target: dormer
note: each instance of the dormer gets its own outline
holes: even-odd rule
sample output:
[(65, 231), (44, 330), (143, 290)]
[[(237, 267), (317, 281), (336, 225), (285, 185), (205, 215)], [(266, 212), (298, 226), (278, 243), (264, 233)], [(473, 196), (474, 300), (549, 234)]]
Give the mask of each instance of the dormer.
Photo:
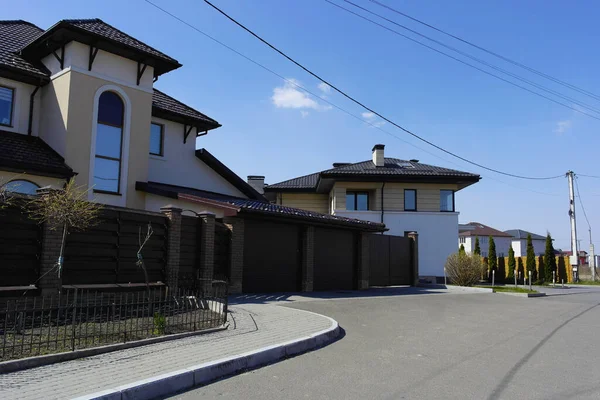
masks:
[(84, 71), (114, 82), (147, 89), (151, 89), (155, 80), (161, 75), (182, 66), (178, 61), (113, 27), (99, 19), (76, 19), (74, 20), (63, 20), (54, 25), (21, 49), (20, 55), (25, 59), (34, 62), (41, 61), (53, 76), (65, 70)]

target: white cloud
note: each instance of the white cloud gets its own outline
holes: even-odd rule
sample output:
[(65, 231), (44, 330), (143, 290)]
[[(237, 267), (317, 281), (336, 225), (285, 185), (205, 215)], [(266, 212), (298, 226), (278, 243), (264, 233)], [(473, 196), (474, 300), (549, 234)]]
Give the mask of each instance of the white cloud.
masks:
[(557, 122), (553, 132), (559, 135), (565, 134), (566, 133), (570, 131), (572, 126), (572, 121), (570, 120), (562, 120), (564, 121), (559, 121)]
[(284, 86), (274, 87), (271, 99), (274, 105), (278, 108), (284, 108), (297, 109), (301, 110), (302, 117), (306, 117), (308, 114), (307, 110), (327, 111), (333, 107), (327, 105), (323, 105), (319, 103), (312, 98), (305, 92), (299, 89), (300, 82), (294, 79), (289, 79), (282, 85)]
[(331, 92), (331, 87), (325, 83), (323, 82), (322, 82), (318, 84), (318, 87), (323, 93), (328, 94)]
[(362, 117), (368, 120), (371, 120), (375, 118), (375, 114), (371, 112), (364, 112), (360, 115), (362, 115)]
[(366, 121), (370, 126), (378, 128), (384, 126), (386, 122), (382, 120), (377, 120), (377, 119), (376, 115), (372, 112), (363, 112), (361, 115)]
[(319, 104), (304, 92), (299, 89), (294, 83), (298, 85), (301, 83), (294, 79), (289, 79), (290, 82), (285, 82), (283, 86), (273, 88), (273, 94), (271, 98), (275, 106), (279, 108), (284, 108), (301, 109), (305, 108), (312, 109), (319, 109)]

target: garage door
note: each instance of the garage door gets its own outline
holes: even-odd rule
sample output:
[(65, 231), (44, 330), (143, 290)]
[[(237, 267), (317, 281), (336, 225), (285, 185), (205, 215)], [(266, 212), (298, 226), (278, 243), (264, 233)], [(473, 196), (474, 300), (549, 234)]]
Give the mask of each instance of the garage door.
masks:
[(355, 235), (352, 231), (317, 228), (315, 232), (314, 244), (315, 248), (314, 279), (314, 290), (351, 290), (355, 288), (356, 274), (356, 256)]
[(244, 268), (243, 273), (243, 292), (249, 293), (282, 292), (296, 291), (300, 290), (301, 259), (300, 246), (300, 231), (297, 225), (276, 223), (263, 221), (245, 220)]

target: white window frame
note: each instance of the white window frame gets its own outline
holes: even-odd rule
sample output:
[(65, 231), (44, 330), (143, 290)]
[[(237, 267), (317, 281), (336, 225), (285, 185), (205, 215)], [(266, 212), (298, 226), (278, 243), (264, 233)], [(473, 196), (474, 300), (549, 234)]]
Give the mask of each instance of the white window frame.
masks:
[(121, 87), (114, 85), (105, 85), (97, 89), (94, 98), (91, 132), (90, 157), (88, 183), (89, 187), (93, 186), (94, 178), (98, 117), (99, 99), (103, 92), (110, 91), (114, 92), (120, 96), (125, 108), (122, 134), (121, 165), (119, 194), (110, 194), (98, 193), (94, 194), (92, 189), (88, 191), (88, 199), (92, 200), (95, 198), (108, 201), (102, 201), (113, 205), (126, 206), (128, 177), (129, 155), (131, 120), (131, 102), (127, 94)]

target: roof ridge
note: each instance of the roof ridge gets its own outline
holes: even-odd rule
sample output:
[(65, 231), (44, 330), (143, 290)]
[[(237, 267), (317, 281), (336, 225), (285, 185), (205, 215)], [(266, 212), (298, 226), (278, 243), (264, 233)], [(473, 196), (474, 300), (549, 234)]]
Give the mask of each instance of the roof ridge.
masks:
[(41, 30), (43, 30), (36, 25), (28, 21), (22, 20), (24, 19), (21, 19), (17, 20), (0, 20), (0, 24), (24, 24), (32, 26), (37, 28)]
[(279, 182), (267, 185), (268, 186), (272, 186), (300, 179), (314, 175), (319, 174), (324, 171), (320, 171), (318, 172), (312, 173), (296, 177)]

